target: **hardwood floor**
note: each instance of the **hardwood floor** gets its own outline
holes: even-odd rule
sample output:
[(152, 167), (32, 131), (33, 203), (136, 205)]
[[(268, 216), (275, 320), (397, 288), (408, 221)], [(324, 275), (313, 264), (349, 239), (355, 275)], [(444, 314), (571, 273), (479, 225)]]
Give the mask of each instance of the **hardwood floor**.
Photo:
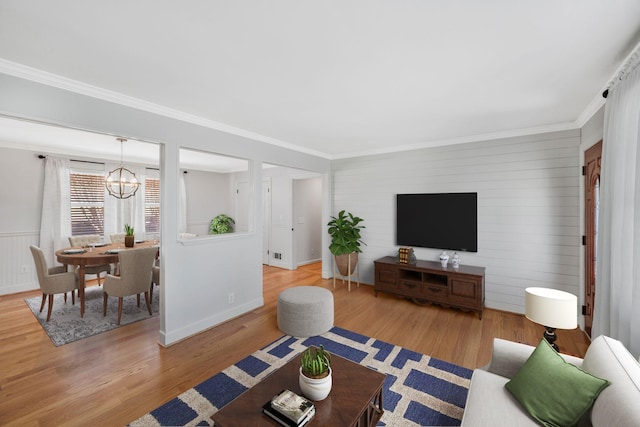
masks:
[[(22, 300), (40, 294), (36, 291), (0, 297), (0, 425), (30, 426), (39, 425), (125, 425), (157, 407), (281, 336), (276, 324), (276, 303), (279, 292), (288, 287), (299, 285), (317, 285), (334, 291), (335, 325), (470, 368), (481, 366), (489, 362), (492, 338), (497, 337), (536, 345), (542, 335), (542, 327), (534, 324), (520, 315), (487, 309), (480, 321), (476, 314), (433, 306), (419, 306), (409, 301), (385, 294), (374, 295), (373, 286), (361, 285), (347, 292), (347, 285), (337, 281), (335, 291), (331, 280), (320, 279), (321, 264), (312, 264), (293, 271), (264, 266), (264, 306), (258, 309), (167, 348), (157, 345), (159, 322), (158, 316), (60, 347), (55, 347)], [(558, 331), (558, 342), (564, 352), (583, 356), (589, 341), (581, 330)]]

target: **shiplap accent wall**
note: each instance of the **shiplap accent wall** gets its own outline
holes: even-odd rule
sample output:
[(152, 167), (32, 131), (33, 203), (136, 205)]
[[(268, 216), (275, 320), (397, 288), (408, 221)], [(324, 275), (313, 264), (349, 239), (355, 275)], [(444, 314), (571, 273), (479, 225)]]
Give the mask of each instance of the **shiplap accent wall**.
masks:
[[(430, 148), (410, 151), (337, 160), (333, 162), (333, 214), (345, 209), (365, 219), (363, 237), (366, 244), (360, 257), (361, 281), (370, 284), (374, 282), (374, 260), (380, 257), (398, 254), (395, 239), (395, 195), (399, 193), (478, 192), (478, 253), (459, 253), (463, 264), (486, 266), (486, 307), (520, 313), (524, 313), (524, 288), (531, 286), (558, 288), (580, 296), (580, 129), (551, 133)], [(436, 260), (441, 251), (436, 249), (415, 248), (418, 259)]]

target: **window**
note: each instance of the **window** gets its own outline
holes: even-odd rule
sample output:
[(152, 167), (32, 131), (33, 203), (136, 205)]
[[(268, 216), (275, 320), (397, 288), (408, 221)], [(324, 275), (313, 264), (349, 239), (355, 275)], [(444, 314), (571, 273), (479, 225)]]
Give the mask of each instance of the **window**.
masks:
[(145, 233), (160, 233), (160, 180), (156, 178), (145, 178)]
[(104, 231), (104, 175), (93, 173), (82, 173), (72, 171), (70, 174), (70, 193), (71, 215), (71, 223), (72, 235), (87, 235), (94, 234), (103, 235)]
[[(105, 188), (104, 183), (105, 176), (103, 172), (99, 172), (72, 170), (70, 174), (71, 231), (73, 236), (95, 234), (104, 235)], [(160, 233), (160, 180), (156, 177), (146, 177), (144, 181), (145, 189), (145, 233)]]

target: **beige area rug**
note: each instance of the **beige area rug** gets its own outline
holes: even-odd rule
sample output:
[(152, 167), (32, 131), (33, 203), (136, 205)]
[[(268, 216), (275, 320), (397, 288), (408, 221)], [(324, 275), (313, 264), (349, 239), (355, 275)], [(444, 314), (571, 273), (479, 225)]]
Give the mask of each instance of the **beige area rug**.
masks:
[[(91, 286), (85, 290), (85, 315), (81, 319), (79, 299), (73, 306), (69, 293), (65, 304), (63, 294), (55, 295), (53, 309), (50, 321), (46, 322), (47, 306), (39, 313), (40, 306), (42, 300), (41, 296), (25, 299), (25, 301), (45, 331), (57, 347), (66, 344), (104, 332), (118, 328), (117, 321), (117, 312), (118, 300), (114, 297), (109, 297), (107, 315), (103, 317), (103, 292), (101, 286)], [(124, 298), (121, 326), (129, 324), (152, 317), (147, 310), (143, 295), (141, 295), (141, 305), (137, 307), (137, 296), (129, 296)], [(159, 298), (157, 288), (153, 288), (155, 292), (152, 307), (153, 316), (157, 316), (159, 311), (158, 304)]]

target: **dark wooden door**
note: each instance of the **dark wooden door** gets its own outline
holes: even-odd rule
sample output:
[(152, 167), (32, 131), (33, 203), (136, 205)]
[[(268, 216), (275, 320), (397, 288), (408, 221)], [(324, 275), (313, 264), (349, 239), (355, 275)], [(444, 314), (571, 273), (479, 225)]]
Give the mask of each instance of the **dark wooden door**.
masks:
[(596, 250), (597, 240), (597, 222), (600, 184), (600, 173), (602, 149), (602, 140), (590, 148), (585, 153), (585, 233), (586, 237), (585, 254), (585, 331), (590, 337), (593, 320), (593, 312), (594, 300), (596, 289), (596, 264), (597, 254)]

